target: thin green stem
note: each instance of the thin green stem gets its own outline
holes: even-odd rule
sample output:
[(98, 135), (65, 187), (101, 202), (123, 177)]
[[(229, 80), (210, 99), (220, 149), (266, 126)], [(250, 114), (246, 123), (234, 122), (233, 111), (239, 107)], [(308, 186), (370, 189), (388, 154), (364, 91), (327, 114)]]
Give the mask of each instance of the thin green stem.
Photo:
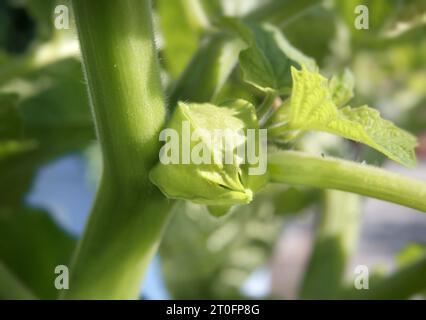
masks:
[(257, 116), (259, 120), (259, 124), (262, 126), (266, 123), (270, 116), (272, 112), (272, 106), (274, 102), (277, 97), (277, 94), (273, 92), (268, 92), (264, 98), (264, 99), (261, 104), (258, 108), (256, 112), (257, 112)]
[(268, 157), (268, 168), (270, 175), (272, 181), (284, 183), (309, 186), (327, 189), (335, 189), (359, 194), (391, 202), (416, 209), (426, 212), (426, 183), (412, 179), (375, 167), (329, 157), (325, 158), (313, 156), (303, 153), (291, 151), (283, 151), (270, 154)]
[(76, 252), (71, 270), (70, 289), (64, 296), (69, 299), (131, 299), (138, 298), (140, 282), (147, 266), (157, 248), (165, 225), (168, 219), (169, 205), (163, 196), (153, 187), (148, 178), (149, 171), (158, 159), (158, 135), (165, 122), (166, 112), (154, 41), (151, 12), (151, 2), (147, 0), (74, 0), (73, 5), (83, 57), (83, 64), (88, 84), (96, 128), (103, 155), (103, 175), (95, 203), (83, 236)]

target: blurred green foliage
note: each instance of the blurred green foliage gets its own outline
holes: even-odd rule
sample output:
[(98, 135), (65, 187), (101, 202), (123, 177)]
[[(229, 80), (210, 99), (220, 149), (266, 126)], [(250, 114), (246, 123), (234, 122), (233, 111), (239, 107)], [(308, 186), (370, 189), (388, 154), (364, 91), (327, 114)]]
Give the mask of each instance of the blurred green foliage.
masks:
[[(243, 45), (216, 27), (217, 19), (223, 14), (240, 16), (246, 21), (272, 23), (281, 30), (292, 45), (308, 56), (315, 58), (321, 69), (330, 74), (340, 72), (346, 67), (352, 69), (356, 80), (355, 89), (359, 98), (381, 110), (384, 115), (405, 128), (418, 134), (426, 132), (426, 27), (425, 23), (426, 5), (424, 1), (404, 0), (295, 1), (283, 0), (244, 1), (232, 0), (155, 0), (158, 41), (171, 110), (177, 100), (202, 102), (240, 97), (259, 103), (259, 92), (242, 81), (242, 69), (235, 66)], [(84, 80), (77, 54), (62, 56), (53, 51), (51, 59), (41, 65), (32, 63), (45, 44), (72, 44), (76, 38), (72, 31), (57, 30), (52, 27), (54, 5), (67, 1), (42, 0), (0, 1), (0, 273), (0, 298), (7, 298), (8, 291), (1, 290), (3, 284), (9, 288), (17, 280), (20, 284), (15, 294), (19, 297), (55, 298), (56, 293), (52, 284), (54, 266), (68, 263), (75, 241), (57, 226), (46, 212), (27, 206), (23, 201), (40, 167), (69, 153), (85, 151), (95, 138)], [(175, 204), (173, 217), (160, 250), (166, 283), (174, 298), (242, 298), (241, 286), (253, 271), (266, 264), (288, 216), (316, 207), (320, 194), (312, 190), (272, 185), (259, 194), (251, 205), (235, 207), (231, 215), (216, 220), (206, 213), (206, 207), (180, 201)], [(347, 157), (359, 157), (378, 164), (383, 157), (374, 151), (357, 146), (356, 153), (345, 143), (339, 142), (338, 147)], [(367, 3), (370, 15), (370, 30), (355, 30), (354, 25), (354, 6)], [(336, 252), (321, 244), (321, 252), (313, 256), (314, 263), (320, 265)], [(322, 144), (316, 136), (310, 143), (316, 145)], [(311, 297), (328, 296), (320, 292)], [(300, 143), (290, 147), (300, 148)]]

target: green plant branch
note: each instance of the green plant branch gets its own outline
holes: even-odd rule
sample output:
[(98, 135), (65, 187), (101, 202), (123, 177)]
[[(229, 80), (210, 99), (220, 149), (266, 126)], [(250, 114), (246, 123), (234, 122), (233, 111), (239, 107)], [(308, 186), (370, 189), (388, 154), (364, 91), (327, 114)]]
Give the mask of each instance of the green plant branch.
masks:
[(361, 209), (359, 196), (355, 194), (333, 190), (324, 190), (323, 205), (317, 226), (316, 236), (311, 256), (306, 270), (300, 292), (300, 299), (337, 299), (343, 284), (343, 280), (347, 262), (351, 255), (355, 247), (358, 233)]
[(280, 152), (272, 153), (268, 156), (268, 168), (272, 182), (277, 182), (315, 187), (327, 189), (335, 189), (354, 193), (387, 201), (420, 210), (426, 212), (426, 182), (419, 181), (375, 167), (329, 157), (318, 157), (299, 152), (291, 151), (284, 151)]
[(96, 128), (103, 155), (103, 176), (89, 220), (74, 257), (71, 271), (70, 288), (64, 297), (70, 299), (138, 299), (140, 283), (148, 264), (156, 250), (169, 214), (169, 204), (148, 179), (148, 172), (158, 159), (159, 132), (164, 125), (166, 113), (154, 41), (151, 12), (151, 0), (74, 0), (73, 5), (83, 58), (83, 64), (87, 80)]

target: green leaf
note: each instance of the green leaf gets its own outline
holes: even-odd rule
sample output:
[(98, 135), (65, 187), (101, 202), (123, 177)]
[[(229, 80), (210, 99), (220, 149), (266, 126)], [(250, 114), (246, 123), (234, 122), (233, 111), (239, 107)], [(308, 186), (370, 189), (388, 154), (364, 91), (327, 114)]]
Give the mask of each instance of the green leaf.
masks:
[(315, 240), (310, 258), (305, 270), (304, 278), (300, 290), (299, 295), (301, 299), (334, 299), (338, 298), (343, 282), (345, 272), (349, 259), (353, 253), (358, 236), (361, 210), (360, 202), (360, 198), (357, 194), (343, 192), (335, 190), (325, 190), (321, 214), (317, 222)]
[[(156, 3), (159, 16), (159, 21), (162, 34), (164, 38), (164, 62), (168, 70), (174, 79), (178, 77), (190, 60), (197, 47), (201, 32), (196, 18), (191, 10), (191, 1), (187, 0), (157, 0)], [(199, 4), (197, 4), (197, 7), (200, 11)], [(197, 3), (199, 0), (195, 0)]]
[(355, 81), (354, 77), (352, 73), (349, 69), (345, 69), (345, 71), (339, 75), (332, 77), (330, 81), (330, 88), (332, 95), (332, 99), (336, 106), (340, 107), (346, 104), (353, 98), (354, 94)]
[[(417, 139), (409, 133), (397, 127), (391, 122), (381, 118), (379, 111), (365, 106), (355, 108), (346, 107), (342, 110), (343, 120), (336, 122), (336, 133), (353, 140), (362, 142), (379, 151), (395, 161), (409, 167), (416, 166), (416, 160), (415, 149), (417, 145)], [(350, 124), (345, 121), (349, 120)]]
[(214, 100), (235, 67), (237, 63), (239, 53), (244, 47), (244, 43), (241, 41), (222, 34), (215, 34), (205, 38), (205, 40), (200, 46), (181, 76), (174, 86), (170, 95), (169, 104), (174, 108), (178, 101), (204, 102)]
[[(287, 187), (279, 184), (269, 185), (259, 192), (251, 205), (234, 206), (232, 213), (218, 219), (208, 215), (204, 207), (187, 202), (179, 201), (175, 204), (172, 220), (169, 224), (164, 236), (160, 249), (164, 277), (167, 287), (173, 298), (178, 299), (239, 299), (244, 298), (241, 288), (246, 279), (270, 257), (286, 216), (289, 212), (283, 212), (291, 207), (298, 210), (307, 207), (311, 202), (302, 204), (298, 199), (293, 206), (293, 194), (287, 194)], [(282, 202), (289, 206), (283, 211), (281, 206)], [(179, 273), (175, 270), (186, 270), (186, 272)]]
[(294, 85), (291, 96), (289, 120), (291, 129), (296, 130), (314, 130), (327, 132), (366, 144), (384, 154), (395, 161), (409, 167), (414, 166), (416, 162), (414, 149), (417, 144), (416, 138), (407, 132), (397, 127), (392, 123), (381, 118), (379, 112), (366, 106), (355, 108), (346, 107), (339, 110), (333, 100), (333, 96), (328, 81), (318, 73), (309, 71), (305, 69), (299, 71), (293, 68), (292, 73)]
[(219, 23), (227, 29), (236, 34), (245, 42), (248, 47), (240, 53), (240, 63), (243, 73), (243, 79), (248, 83), (263, 91), (285, 92), (287, 88), (291, 86), (291, 77), (290, 68), (293, 66), (299, 66), (303, 65), (312, 70), (316, 70), (316, 64), (314, 60), (306, 56), (291, 45), (278, 28), (268, 24), (258, 25), (250, 23), (244, 23), (240, 20), (233, 18), (223, 18)]
[(22, 135), (23, 124), (22, 123), (22, 118), (18, 111), (17, 106), (18, 96), (14, 94), (4, 94), (0, 96), (0, 140), (16, 139)]
[[(332, 50), (331, 42), (336, 36), (336, 12), (317, 1), (317, 5), (312, 5), (307, 9), (300, 12), (299, 15), (289, 19), (283, 23), (277, 24), (278, 26), (282, 27), (282, 31), (290, 42), (301, 51), (307, 55), (315, 59), (319, 65), (327, 64), (325, 59), (330, 56)], [(309, 2), (309, 0), (300, 0), (294, 2), (297, 4), (303, 1)]]
[(59, 157), (73, 152), (77, 152), (94, 140), (94, 131), (80, 64), (76, 59), (67, 59), (26, 75), (23, 80), (18, 81), (14, 84), (7, 85), (3, 90), (20, 95), (17, 110), (23, 122), (23, 128), (22, 139), (18, 139), (20, 134), (3, 147), (9, 149), (20, 150), (16, 142), (28, 143), (32, 148), (26, 152), (15, 153), (0, 161), (0, 206), (19, 206), (23, 196), (30, 188), (32, 179), (40, 167)]
[(402, 267), (407, 265), (422, 257), (425, 253), (426, 251), (426, 247), (423, 245), (415, 243), (410, 243), (401, 250), (398, 253), (396, 259), (399, 267)]
[(29, 13), (36, 23), (37, 35), (43, 39), (47, 39), (51, 37), (54, 30), (53, 23), (52, 23), (54, 16), (54, 8), (57, 1), (55, 0), (29, 0), (25, 3)]
[(207, 208), (209, 212), (212, 216), (219, 217), (226, 216), (224, 215), (228, 214), (232, 207), (230, 206), (218, 206), (210, 205), (212, 206), (207, 206)]
[(5, 265), (0, 261), (0, 300), (28, 300), (35, 299), (35, 296), (31, 293), (29, 289), (24, 286), (21, 282)]
[[(425, 254), (426, 250), (426, 248), (424, 245), (416, 243), (410, 243), (401, 250), (398, 253), (396, 257), (396, 261), (400, 269), (410, 265), (411, 264), (416, 262), (416, 260), (420, 260)], [(426, 295), (426, 289), (420, 293), (425, 299)]]
[(63, 232), (52, 220), (46, 213), (38, 210), (24, 209), (22, 208), (18, 211), (12, 211), (4, 210), (0, 211), (0, 263), (13, 273), (16, 278), (33, 293), (39, 298), (46, 299), (53, 299), (57, 297), (58, 292), (54, 286), (55, 273), (54, 273), (56, 265), (69, 265), (71, 253), (74, 248), (75, 242), (71, 237)]
[(4, 94), (0, 96), (0, 159), (3, 159), (9, 156), (25, 152), (35, 148), (36, 144), (32, 141), (26, 141), (22, 140), (23, 134), (23, 124), (21, 115), (17, 107), (18, 96), (13, 94)]

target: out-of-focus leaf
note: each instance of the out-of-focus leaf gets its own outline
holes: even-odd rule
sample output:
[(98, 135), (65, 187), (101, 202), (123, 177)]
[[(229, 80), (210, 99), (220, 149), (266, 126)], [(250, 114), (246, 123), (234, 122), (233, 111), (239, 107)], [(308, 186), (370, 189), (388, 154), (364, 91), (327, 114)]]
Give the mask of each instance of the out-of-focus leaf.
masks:
[(221, 34), (215, 34), (208, 38), (202, 43), (179, 79), (173, 87), (169, 100), (171, 108), (175, 107), (178, 101), (204, 102), (213, 100), (225, 83), (237, 63), (239, 53), (245, 45), (239, 40), (234, 39)]
[(0, 93), (0, 160), (12, 155), (20, 154), (35, 148), (35, 143), (32, 141), (26, 141), (22, 140), (23, 134), (23, 127), (22, 118), (17, 107), (17, 95), (9, 94), (1, 95)]
[(423, 256), (426, 251), (426, 247), (424, 245), (416, 244), (409, 244), (401, 250), (398, 254), (396, 258), (399, 265), (400, 266), (404, 266), (410, 263)]
[[(424, 28), (426, 24), (426, 6), (424, 0), (378, 0), (374, 1), (362, 0), (355, 0), (341, 1), (335, 0), (334, 5), (337, 11), (343, 19), (351, 32), (353, 43), (357, 46), (363, 46), (368, 47), (372, 45), (376, 46), (384, 44), (390, 40), (395, 40), (400, 41), (405, 34)], [(355, 20), (358, 15), (354, 9), (361, 5), (368, 8), (368, 30), (362, 29), (358, 30), (355, 25)], [(421, 31), (420, 35), (424, 35), (424, 31)]]
[[(1, 3), (0, 1), (0, 48), (4, 47), (6, 45), (7, 33), (8, 32), (7, 27), (8, 26), (10, 17), (7, 13), (7, 9), (6, 2), (2, 1)], [(0, 58), (0, 63), (2, 62)]]
[(35, 299), (35, 297), (29, 289), (24, 286), (18, 278), (9, 270), (3, 264), (0, 259), (0, 300), (28, 300)]
[(316, 237), (312, 253), (306, 270), (300, 292), (300, 298), (305, 299), (336, 299), (340, 294), (343, 284), (343, 279), (348, 261), (354, 250), (358, 234), (360, 219), (360, 197), (354, 194), (333, 190), (326, 190), (324, 196), (323, 210), (322, 210), (316, 233)]
[(287, 88), (291, 86), (291, 75), (290, 68), (293, 66), (299, 66), (303, 65), (311, 70), (316, 70), (316, 65), (315, 61), (306, 56), (291, 45), (283, 35), (278, 28), (268, 24), (263, 25), (245, 24), (240, 20), (233, 18), (222, 18), (220, 24), (230, 31), (239, 36), (246, 44), (249, 47), (241, 52), (239, 58), (241, 67), (243, 71), (243, 79), (250, 84), (263, 91), (284, 92)]
[(173, 78), (177, 78), (181, 73), (191, 58), (198, 45), (199, 40), (202, 30), (199, 25), (207, 22), (199, 0), (156, 0), (157, 10), (159, 14), (161, 31), (165, 42), (163, 51), (164, 57), (164, 62), (168, 70)]
[(57, 297), (58, 292), (54, 285), (55, 273), (55, 267), (59, 265), (69, 265), (71, 252), (74, 249), (75, 241), (56, 226), (47, 213), (41, 211), (28, 209), (21, 209), (18, 211), (12, 212), (5, 210), (0, 211), (0, 262), (12, 272), (20, 282), (38, 297), (44, 299), (53, 299)]
[(33, 177), (39, 167), (63, 155), (81, 150), (94, 139), (94, 131), (80, 65), (78, 61), (73, 59), (69, 59), (40, 70), (27, 76), (13, 85), (9, 85), (4, 90), (18, 94), (22, 97), (18, 105), (19, 111), (23, 118), (24, 128), (23, 138), (34, 143), (36, 147), (28, 153), (16, 155), (12, 158), (3, 160), (0, 165), (0, 206), (17, 206), (22, 200), (23, 195), (27, 192)]
[(221, 0), (200, 0), (205, 12), (210, 18), (211, 19), (217, 16), (219, 16), (223, 14), (223, 9), (222, 5)]
[[(163, 270), (167, 286), (173, 297), (177, 299), (230, 299), (243, 298), (240, 288), (243, 283), (256, 269), (264, 265), (265, 261), (270, 255), (286, 216), (296, 213), (312, 205), (317, 197), (311, 190), (303, 189), (288, 188), (282, 185), (268, 185), (258, 194), (252, 204), (236, 207), (226, 216), (218, 219), (207, 215), (204, 207), (184, 202), (177, 203), (172, 220), (167, 229), (160, 249), (163, 265)], [(187, 270), (184, 272), (176, 272), (176, 270)]]
[(345, 298), (353, 299), (386, 300), (396, 300), (409, 299), (418, 294), (422, 294), (426, 289), (426, 254), (420, 257), (398, 269), (390, 275), (385, 277), (379, 277), (369, 284), (369, 290), (354, 290), (353, 287), (346, 293)]
[[(335, 12), (321, 5), (317, 5), (292, 18), (278, 25), (290, 43), (305, 54), (315, 59), (320, 66), (326, 62), (325, 58), (329, 56), (331, 52), (331, 43), (336, 34), (336, 16)], [(290, 1), (298, 3), (300, 1)], [(310, 40), (307, 41), (307, 36)]]
[(53, 32), (53, 28), (54, 10), (56, 4), (61, 4), (63, 3), (69, 5), (67, 0), (26, 0), (25, 4), (31, 16), (36, 22), (36, 27), (39, 38), (45, 40), (51, 37)]
[[(404, 267), (410, 265), (411, 263), (415, 263), (415, 261), (421, 259), (422, 257), (426, 252), (426, 246), (420, 244), (412, 243), (403, 248), (398, 254), (396, 258), (398, 265), (403, 268)], [(421, 293), (425, 298), (426, 296), (426, 287)]]
[(260, 21), (258, 20), (266, 21), (272, 23), (276, 25), (281, 25), (299, 16), (317, 6), (321, 4), (321, 0), (299, 0), (295, 1), (291, 0), (272, 0), (267, 2), (263, 6), (252, 11), (248, 13), (245, 17), (245, 19), (253, 21)]
[(19, 113), (17, 106), (18, 96), (13, 94), (5, 94), (0, 96), (0, 140), (16, 139), (22, 136), (22, 130), (23, 128), (21, 115)]
[[(399, 0), (378, 0), (374, 1), (362, 0), (349, 0), (343, 1), (335, 0), (334, 5), (336, 9), (340, 14), (353, 33), (354, 37), (360, 38), (371, 32), (379, 33), (392, 16), (393, 9), (398, 6)], [(359, 30), (355, 28), (355, 20), (358, 15), (354, 10), (359, 6), (364, 6), (368, 8), (368, 16), (369, 28), (367, 32), (363, 29)]]

